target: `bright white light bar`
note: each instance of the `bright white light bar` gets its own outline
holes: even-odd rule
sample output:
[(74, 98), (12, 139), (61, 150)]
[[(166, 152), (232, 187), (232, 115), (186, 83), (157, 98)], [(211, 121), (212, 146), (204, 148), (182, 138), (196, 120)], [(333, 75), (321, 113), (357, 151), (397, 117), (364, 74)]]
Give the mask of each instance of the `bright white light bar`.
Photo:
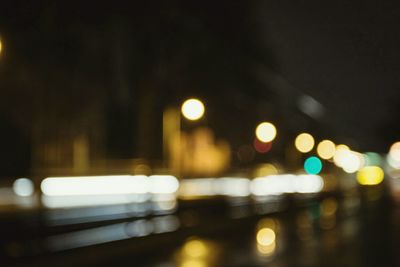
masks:
[(296, 179), (294, 180), (295, 188), (296, 192), (301, 193), (317, 193), (321, 191), (322, 191), (324, 184), (322, 177), (318, 175), (298, 175)]
[(224, 178), (215, 179), (214, 184), (214, 190), (216, 194), (235, 197), (245, 197), (250, 195), (250, 180), (246, 178), (226, 177), (222, 177)]
[(321, 191), (324, 185), (322, 177), (315, 175), (296, 175), (287, 174), (283, 175), (272, 175), (264, 177), (255, 178), (251, 183), (250, 188), (252, 194), (257, 196), (280, 195), (286, 193), (316, 193)]
[(154, 175), (149, 177), (149, 192), (153, 194), (175, 194), (177, 191), (179, 187), (179, 182), (177, 178), (173, 176), (167, 175)]
[(148, 192), (149, 188), (148, 177), (140, 175), (135, 176), (125, 175), (114, 175), (112, 176), (92, 176), (70, 177), (50, 177), (43, 180), (41, 184), (41, 189), (44, 195), (51, 196), (61, 196), (84, 195), (105, 195), (128, 194), (144, 194)]

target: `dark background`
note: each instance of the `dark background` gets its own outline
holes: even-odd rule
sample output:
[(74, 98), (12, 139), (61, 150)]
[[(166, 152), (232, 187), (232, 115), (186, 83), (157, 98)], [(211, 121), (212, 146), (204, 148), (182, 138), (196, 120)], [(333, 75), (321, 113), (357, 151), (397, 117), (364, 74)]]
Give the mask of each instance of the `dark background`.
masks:
[[(240, 145), (251, 143), (255, 124), (265, 119), (275, 122), (281, 134), (278, 147), (282, 148), (299, 131), (312, 131), (319, 138), (330, 138), (339, 143), (344, 142), (359, 150), (385, 152), (398, 135), (400, 110), (399, 75), (399, 3), (395, 1), (319, 1), (311, 0), (296, 2), (284, 1), (204, 1), (192, 3), (187, 1), (109, 2), (85, 1), (11, 1), (0, 5), (0, 35), (3, 45), (3, 52), (0, 57), (0, 124), (2, 175), (22, 175), (37, 165), (37, 151), (41, 151), (43, 141), (59, 143), (81, 133), (87, 134), (98, 158), (128, 158), (139, 157), (159, 161), (162, 157), (161, 120), (162, 112), (167, 106), (178, 105), (187, 97), (194, 96), (202, 98), (206, 102), (207, 112), (205, 123), (215, 131), (217, 136), (228, 140), (235, 152)], [(299, 109), (298, 100), (307, 94), (323, 105), (318, 116), (310, 117)]]

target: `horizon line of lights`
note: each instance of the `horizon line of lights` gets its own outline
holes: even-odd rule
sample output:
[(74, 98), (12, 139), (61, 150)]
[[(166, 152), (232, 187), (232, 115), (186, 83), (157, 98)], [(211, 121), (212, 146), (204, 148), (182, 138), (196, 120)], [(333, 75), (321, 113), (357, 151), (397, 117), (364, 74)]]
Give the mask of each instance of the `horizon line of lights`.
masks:
[[(317, 144), (316, 151), (319, 159), (326, 160), (332, 162), (338, 167), (340, 168), (345, 172), (350, 174), (355, 173), (367, 166), (381, 165), (379, 157), (379, 154), (373, 152), (361, 153), (350, 149), (347, 145), (341, 144), (337, 145), (329, 139), (324, 139)], [(315, 146), (315, 139), (310, 133), (302, 132), (295, 137), (294, 146), (301, 153), (308, 153), (312, 151)], [(397, 166), (400, 168), (400, 141), (392, 145), (391, 152), (397, 144), (398, 151), (391, 154), (397, 154), (392, 157), (390, 152), (387, 159), (387, 160), (392, 167)], [(306, 164), (308, 159), (317, 157), (311, 155), (304, 163), (304, 167), (307, 173), (314, 174), (318, 174), (320, 170), (319, 162), (315, 159), (314, 160), (315, 165), (319, 171), (308, 171), (310, 164)], [(398, 164), (396, 165), (396, 156), (398, 159)]]
[(180, 181), (180, 188), (178, 193), (179, 197), (185, 198), (198, 197), (208, 197), (217, 195), (235, 197), (244, 197), (253, 196), (257, 197), (268, 196), (277, 196), (287, 193), (313, 194), (321, 192), (324, 186), (324, 182), (322, 177), (318, 175), (300, 174), (301, 175), (289, 174), (282, 174), (278, 175), (269, 175), (252, 179), (244, 178), (223, 177), (219, 178), (208, 178), (186, 179)]
[(175, 194), (179, 187), (179, 183), (177, 178), (171, 175), (153, 175), (149, 176), (141, 175), (108, 175), (104, 176), (82, 176), (60, 177), (46, 177), (41, 183), (40, 187), (43, 194), (47, 196), (64, 196), (87, 195), (108, 195), (141, 194)]
[[(150, 194), (159, 195), (173, 195), (178, 197), (195, 196), (193, 195), (206, 196), (213, 196), (218, 195), (236, 197), (244, 197), (252, 195), (260, 195), (258, 185), (262, 190), (266, 185), (268, 189), (265, 194), (299, 193), (316, 192), (320, 191), (323, 185), (322, 177), (316, 175), (302, 174), (298, 175), (290, 174), (272, 174), (251, 179), (239, 177), (197, 178), (179, 180), (175, 177), (170, 175), (154, 175), (150, 176), (138, 175), (121, 175), (48, 177), (42, 180), (40, 187), (44, 198), (77, 197), (87, 197), (95, 199), (99, 196), (113, 200), (116, 196), (128, 200), (140, 200), (132, 196), (142, 196)], [(34, 186), (32, 181), (27, 178), (19, 178), (14, 181), (14, 193), (19, 196), (32, 196), (34, 192)], [(162, 197), (157, 200), (163, 201), (167, 201), (171, 199)], [(306, 184), (303, 188), (299, 187), (302, 182)], [(315, 183), (316, 179), (321, 181)], [(315, 181), (310, 183), (310, 179)]]

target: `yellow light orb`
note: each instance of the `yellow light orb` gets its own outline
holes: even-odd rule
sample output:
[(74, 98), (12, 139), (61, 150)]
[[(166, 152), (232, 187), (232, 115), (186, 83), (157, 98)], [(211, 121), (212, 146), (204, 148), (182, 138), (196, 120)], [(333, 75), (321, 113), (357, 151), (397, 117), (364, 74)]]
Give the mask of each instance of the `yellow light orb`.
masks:
[(0, 55), (2, 51), (2, 43), (0, 38)]
[(254, 177), (262, 177), (270, 175), (275, 175), (279, 173), (279, 172), (276, 166), (272, 165), (274, 164), (266, 163), (268, 164), (263, 164), (257, 167), (255, 171), (254, 172)]
[(306, 153), (311, 151), (313, 149), (315, 142), (313, 136), (307, 133), (302, 133), (298, 135), (295, 140), (295, 146), (298, 151), (302, 153)]
[(276, 128), (275, 127), (272, 123), (267, 122), (263, 122), (259, 124), (256, 129), (256, 135), (257, 139), (264, 143), (269, 142), (270, 142), (275, 139), (277, 132)]
[(200, 240), (198, 240), (194, 239), (196, 240), (191, 240), (186, 243), (183, 248), (185, 254), (190, 257), (195, 258), (197, 258), (205, 256), (208, 253), (207, 248), (204, 242)]
[(274, 243), (276, 238), (275, 232), (270, 228), (261, 228), (257, 233), (256, 240), (257, 238), (257, 243), (263, 246), (268, 246)]
[(331, 141), (329, 140), (324, 140), (320, 142), (317, 147), (317, 152), (320, 157), (325, 160), (333, 158), (335, 154), (336, 150), (335, 144)]
[(350, 149), (347, 145), (341, 144), (340, 144), (336, 146), (336, 150), (350, 150)]
[(194, 259), (190, 259), (188, 260), (184, 260), (180, 266), (183, 267), (206, 267), (208, 266), (206, 262), (203, 260)]
[(389, 156), (395, 161), (399, 162), (400, 160), (400, 142), (395, 142), (391, 147), (389, 152)]
[(276, 242), (273, 242), (272, 244), (264, 246), (257, 243), (257, 249), (259, 253), (265, 256), (269, 256), (273, 254), (275, 252), (276, 248)]
[(379, 184), (383, 181), (384, 177), (384, 172), (380, 167), (376, 166), (368, 166), (359, 170), (357, 174), (357, 180), (359, 184), (364, 185), (375, 185)]
[(187, 100), (182, 104), (181, 111), (183, 115), (186, 119), (194, 121), (199, 119), (204, 115), (205, 109), (204, 105), (200, 100), (192, 98)]

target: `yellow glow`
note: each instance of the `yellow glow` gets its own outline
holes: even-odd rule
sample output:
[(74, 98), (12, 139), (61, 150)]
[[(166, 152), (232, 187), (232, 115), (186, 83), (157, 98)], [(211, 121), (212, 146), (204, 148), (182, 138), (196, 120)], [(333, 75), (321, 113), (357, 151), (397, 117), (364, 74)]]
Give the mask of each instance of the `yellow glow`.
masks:
[(394, 143), (391, 147), (389, 152), (389, 156), (395, 161), (399, 162), (400, 160), (400, 142), (398, 142)]
[[(260, 230), (259, 229), (256, 236), (257, 244), (257, 249), (259, 253), (265, 256), (269, 256), (269, 255), (273, 254), (276, 249), (276, 235), (274, 229), (278, 228), (277, 227), (277, 222), (272, 219), (267, 218), (267, 219), (260, 220), (257, 226)], [(261, 229), (259, 228), (262, 227)]]
[(2, 51), (2, 43), (0, 38), (0, 55)]
[(181, 108), (181, 111), (184, 117), (189, 120), (197, 120), (201, 118), (204, 115), (205, 109), (204, 105), (200, 100), (192, 98), (193, 99), (189, 99), (184, 102)]
[(207, 265), (203, 260), (191, 259), (187, 260), (186, 260), (182, 262), (181, 267), (206, 267)]
[(257, 242), (259, 245), (266, 246), (272, 245), (275, 241), (276, 236), (274, 231), (270, 228), (261, 228), (257, 233), (257, 237), (256, 235)]
[(259, 124), (256, 129), (256, 137), (262, 142), (270, 142), (275, 139), (276, 135), (277, 132), (275, 126), (271, 123), (267, 122), (263, 122)]
[(183, 250), (186, 255), (192, 258), (199, 258), (204, 257), (207, 253), (208, 251), (206, 246), (204, 242), (200, 240), (198, 240), (194, 239), (196, 240), (191, 240), (187, 242), (184, 246)]
[(264, 218), (266, 219), (261, 219), (257, 224), (257, 229), (261, 229), (266, 228), (272, 229), (274, 232), (277, 228), (277, 223), (274, 219), (268, 218)]
[(336, 150), (342, 150), (340, 149), (345, 150), (350, 150), (349, 146), (348, 146), (344, 144), (340, 144), (336, 146)]
[(323, 159), (327, 159), (326, 160), (331, 158), (334, 157), (336, 150), (335, 144), (332, 141), (328, 140), (324, 140), (320, 142), (317, 147), (317, 152), (319, 156)]
[(359, 184), (364, 185), (375, 185), (379, 184), (383, 181), (384, 177), (384, 172), (380, 167), (376, 166), (367, 166), (358, 171), (357, 176), (357, 180)]
[(313, 136), (307, 133), (302, 133), (298, 135), (295, 140), (295, 146), (297, 150), (303, 153), (305, 153), (309, 152), (313, 149), (315, 142)]
[(180, 197), (186, 199), (191, 199), (199, 197), (213, 196), (217, 195), (214, 189), (215, 179), (213, 178), (193, 178), (191, 179), (184, 179), (180, 181), (179, 194)]
[(276, 175), (279, 173), (278, 170), (273, 164), (267, 163), (268, 164), (263, 164), (257, 167), (257, 168), (254, 172), (254, 177), (264, 177), (270, 175)]
[(257, 244), (257, 249), (259, 252), (260, 253), (264, 255), (268, 256), (274, 253), (276, 248), (276, 242), (271, 243), (273, 244), (267, 245), (263, 245)]

